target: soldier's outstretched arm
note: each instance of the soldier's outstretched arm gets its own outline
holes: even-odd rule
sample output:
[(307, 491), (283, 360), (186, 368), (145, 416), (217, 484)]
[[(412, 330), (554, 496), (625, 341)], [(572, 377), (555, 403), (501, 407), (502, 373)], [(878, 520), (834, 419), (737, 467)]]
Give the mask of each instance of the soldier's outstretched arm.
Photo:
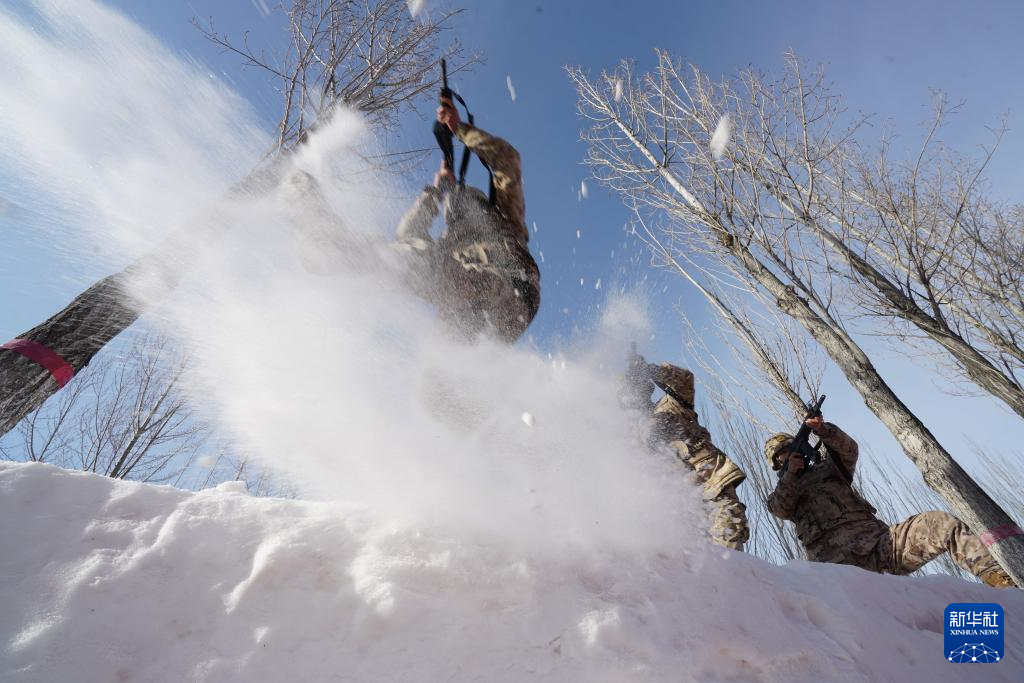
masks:
[(525, 201), (522, 184), (521, 162), (519, 153), (511, 144), (504, 140), (467, 123), (461, 123), (456, 132), (459, 139), (489, 167), (493, 176), (496, 207), (505, 217), (519, 226), (524, 234), (519, 237), (528, 238), (525, 222)]
[(791, 472), (783, 476), (779, 481), (774, 492), (767, 498), (767, 506), (772, 515), (784, 520), (792, 520), (794, 516), (797, 497), (797, 477)]
[(397, 237), (399, 241), (406, 241), (423, 240), (427, 242), (432, 241), (429, 232), (434, 220), (439, 212), (438, 202), (440, 195), (439, 191), (433, 186), (427, 186), (403, 216), (398, 226)]
[(851, 478), (854, 474), (859, 455), (859, 448), (856, 441), (833, 423), (825, 422), (816, 433), (822, 441), (831, 451), (839, 457)]

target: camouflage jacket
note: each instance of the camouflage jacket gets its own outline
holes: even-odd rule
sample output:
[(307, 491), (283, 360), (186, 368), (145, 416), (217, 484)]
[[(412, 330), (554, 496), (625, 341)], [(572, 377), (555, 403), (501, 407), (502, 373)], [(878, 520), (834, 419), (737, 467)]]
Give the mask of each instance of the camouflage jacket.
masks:
[(856, 441), (832, 423), (825, 423), (819, 435), (824, 453), (821, 461), (798, 475), (790, 472), (782, 477), (767, 501), (769, 511), (778, 518), (794, 521), (798, 537), (806, 550), (808, 559), (815, 561), (856, 564), (873, 549), (889, 526), (875, 517), (876, 509), (860, 496), (835, 464), (834, 459), (839, 458), (852, 478), (858, 459), (858, 447)]
[(704, 497), (709, 500), (715, 499), (726, 489), (737, 486), (743, 482), (746, 476), (732, 460), (712, 443), (709, 432), (699, 424), (698, 416), (694, 409), (694, 377), (691, 371), (668, 364), (651, 366), (653, 382), (671, 390), (664, 395), (654, 408), (655, 425), (653, 435), (671, 446), (680, 460), (693, 468), (697, 479), (704, 489)]
[[(439, 240), (445, 247), (455, 249), (475, 242), (506, 243), (525, 252), (529, 236), (525, 220), (525, 200), (523, 191), (520, 156), (511, 144), (476, 127), (463, 123), (456, 133), (460, 140), (488, 166), (492, 174), (495, 194), (493, 207), (489, 204), (488, 197), (478, 189), (467, 186), (454, 188), (445, 200), (447, 228)], [(435, 187), (427, 186), (403, 218), (398, 231), (399, 238), (406, 241), (419, 240), (430, 242), (429, 230), (439, 211), (442, 195)]]

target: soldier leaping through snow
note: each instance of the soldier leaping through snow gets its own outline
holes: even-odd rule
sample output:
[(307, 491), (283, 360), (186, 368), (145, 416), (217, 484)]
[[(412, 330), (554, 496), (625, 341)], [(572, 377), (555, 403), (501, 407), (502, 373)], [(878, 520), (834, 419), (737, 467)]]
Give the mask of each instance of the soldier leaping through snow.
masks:
[[(521, 337), (534, 317), (540, 304), (539, 270), (527, 247), (529, 232), (525, 222), (525, 206), (519, 153), (511, 144), (474, 126), (467, 109), (467, 121), (462, 121), (452, 97), (460, 98), (445, 85), (436, 114), (435, 132), (446, 155), (432, 185), (427, 185), (400, 222), (394, 247), (406, 271), (402, 280), (412, 291), (436, 306), (443, 321), (459, 336), (470, 339), (485, 335), (510, 343)], [(311, 273), (330, 274), (350, 265), (375, 263), (379, 245), (350, 232), (331, 210), (316, 180), (306, 172), (296, 171), (285, 182), (285, 191), (298, 210), (292, 217), (302, 241), (301, 252), (304, 265)], [(469, 152), (476, 154), (491, 175), (489, 196), (464, 182)], [(466, 145), (466, 156), (456, 180), (450, 139), (454, 135)], [(447, 229), (434, 241), (429, 231), (442, 206)]]

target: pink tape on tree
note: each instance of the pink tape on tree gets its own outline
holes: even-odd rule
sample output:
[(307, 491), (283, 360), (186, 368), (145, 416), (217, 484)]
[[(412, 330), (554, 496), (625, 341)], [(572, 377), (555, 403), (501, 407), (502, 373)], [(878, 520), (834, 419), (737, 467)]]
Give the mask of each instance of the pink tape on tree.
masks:
[(48, 371), (59, 387), (63, 388), (74, 375), (74, 369), (58, 354), (44, 345), (34, 341), (25, 339), (15, 339), (4, 344), (0, 348), (13, 351), (31, 360)]
[(990, 529), (982, 533), (980, 537), (986, 546), (990, 546), (1000, 541), (1013, 537), (1024, 536), (1024, 531), (1014, 524), (1010, 524)]

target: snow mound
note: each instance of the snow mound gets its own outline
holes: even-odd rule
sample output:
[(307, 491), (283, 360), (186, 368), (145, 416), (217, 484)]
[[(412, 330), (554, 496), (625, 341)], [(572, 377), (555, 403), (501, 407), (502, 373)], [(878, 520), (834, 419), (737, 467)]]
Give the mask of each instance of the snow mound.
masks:
[[(482, 537), (454, 537), (432, 529), (398, 525), (354, 505), (252, 498), (236, 484), (196, 493), (58, 470), (47, 465), (0, 463), (0, 605), (0, 679), (24, 681), (271, 681), (298, 680), (395, 681), (481, 680), (616, 681), (865, 681), (976, 680), (977, 670), (946, 663), (942, 644), (943, 608), (950, 602), (999, 601), (1009, 615), (1024, 613), (1023, 596), (945, 577), (913, 578), (882, 577), (851, 568), (797, 562), (783, 569), (705, 544), (634, 554), (568, 543), (558, 551), (530, 549)], [(1007, 659), (983, 671), (986, 681), (1024, 680), (1020, 631), (1007, 633)]]

